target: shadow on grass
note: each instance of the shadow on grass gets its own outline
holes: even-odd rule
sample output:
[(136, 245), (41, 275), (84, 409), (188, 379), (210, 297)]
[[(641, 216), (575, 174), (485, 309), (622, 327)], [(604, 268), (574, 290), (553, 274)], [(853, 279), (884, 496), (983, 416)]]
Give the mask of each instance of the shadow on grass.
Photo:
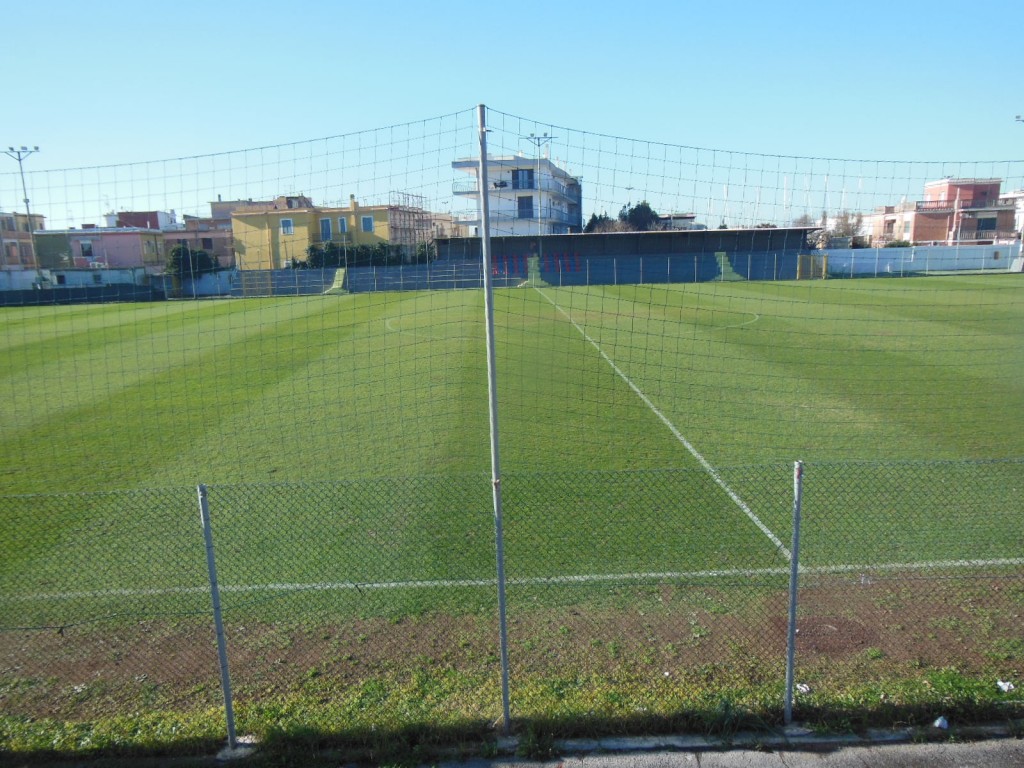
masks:
[[(336, 765), (340, 762), (381, 765), (410, 766), (440, 760), (498, 757), (508, 745), (499, 743), (500, 723), (466, 722), (454, 725), (439, 726), (423, 723), (383, 729), (373, 727), (334, 731), (299, 726), (289, 728), (271, 727), (259, 736), (259, 748), (253, 756), (231, 764), (250, 766), (303, 766)], [(724, 697), (708, 707), (665, 715), (643, 714), (611, 717), (570, 715), (516, 719), (508, 734), (515, 738), (516, 756), (537, 760), (558, 757), (558, 740), (690, 734), (717, 739), (726, 747), (739, 738), (756, 745), (760, 737), (777, 736), (783, 724), (781, 709), (756, 711)], [(1012, 722), (1023, 714), (1018, 702), (983, 702), (969, 696), (953, 697), (937, 702), (925, 702), (903, 705), (884, 702), (872, 707), (838, 704), (798, 706), (794, 711), (795, 719), (821, 734), (862, 734), (870, 728), (925, 727), (941, 714), (959, 727), (979, 724)], [(0, 749), (0, 766), (45, 765), (133, 766), (160, 765), (188, 766), (221, 765), (215, 755), (225, 747), (225, 741), (206, 738), (188, 738), (152, 746), (118, 746), (67, 751), (44, 750), (11, 752)]]

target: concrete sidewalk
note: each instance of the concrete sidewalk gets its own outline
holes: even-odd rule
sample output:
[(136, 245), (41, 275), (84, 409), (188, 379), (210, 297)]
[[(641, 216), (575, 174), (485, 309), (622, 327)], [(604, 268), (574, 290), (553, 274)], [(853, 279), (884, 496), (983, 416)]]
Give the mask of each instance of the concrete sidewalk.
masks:
[[(556, 741), (556, 750), (560, 757), (543, 760), (504, 757), (435, 764), (450, 768), (749, 768), (764, 766), (768, 768), (1003, 768), (1024, 767), (1024, 741), (1006, 726), (968, 728), (945, 733), (932, 729), (873, 730), (864, 735), (819, 735), (798, 727), (771, 734), (737, 734), (729, 743), (698, 736), (674, 736), (588, 740)], [(517, 744), (512, 739), (501, 742), (502, 753), (514, 754)]]
[(662, 751), (595, 753), (557, 758), (542, 762), (513, 758), (443, 763), (444, 768), (767, 768), (1010, 768), (1024, 765), (1024, 741), (1017, 739), (999, 739), (968, 743), (896, 744), (842, 746), (829, 749), (782, 749), (775, 751), (736, 750)]

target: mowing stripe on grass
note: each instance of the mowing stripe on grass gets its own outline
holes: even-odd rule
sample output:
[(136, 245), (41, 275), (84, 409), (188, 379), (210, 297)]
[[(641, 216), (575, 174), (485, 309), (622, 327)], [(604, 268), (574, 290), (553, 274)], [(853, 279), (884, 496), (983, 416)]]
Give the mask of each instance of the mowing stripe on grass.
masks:
[(704, 458), (669, 419), (661, 412), (640, 388), (627, 376), (605, 352), (595, 340), (589, 336), (583, 328), (573, 320), (569, 313), (537, 287), (533, 286), (537, 292), (568, 320), (571, 325), (592, 345), (613, 370), (672, 433), (714, 481), (769, 540), (787, 560), (791, 560), (791, 552), (722, 478), (715, 468)]
[[(707, 578), (747, 578), (761, 576), (789, 576), (789, 567), (753, 569), (718, 569), (694, 571), (567, 575), (563, 576), (514, 578), (507, 580), (510, 586), (542, 586), (666, 580), (687, 580)], [(422, 580), (375, 582), (272, 583), (248, 585), (220, 585), (221, 593), (249, 593), (265, 591), (295, 592), (314, 591), (359, 591), (477, 587), (495, 587), (497, 579), (470, 579), (466, 580)], [(858, 564), (804, 567), (802, 574), (817, 575), (886, 571), (915, 571), (1016, 566), (1024, 565), (1024, 558), (972, 559), (898, 563)], [(0, 603), (116, 597), (136, 597), (209, 593), (209, 587), (172, 588), (121, 589), (0, 596)]]

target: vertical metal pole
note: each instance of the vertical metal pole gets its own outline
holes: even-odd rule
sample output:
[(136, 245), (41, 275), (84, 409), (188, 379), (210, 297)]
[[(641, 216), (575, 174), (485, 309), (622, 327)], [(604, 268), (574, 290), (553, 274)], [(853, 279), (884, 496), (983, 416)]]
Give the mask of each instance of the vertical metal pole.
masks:
[(801, 518), (803, 463), (797, 460), (794, 465), (793, 531), (792, 535), (789, 592), (789, 607), (786, 668), (784, 721), (787, 726), (792, 722), (794, 679), (795, 647), (799, 561), (799, 546)]
[(228, 733), (228, 748), (232, 750), (237, 749), (237, 743), (233, 705), (233, 701), (228, 663), (226, 645), (220, 601), (207, 493), (206, 485), (198, 485), (198, 492), (201, 521), (203, 529), (216, 632), (216, 636)]
[(499, 433), (493, 299), (491, 267), (486, 131), (486, 106), (480, 103), (478, 110), (480, 154), (479, 190), (481, 208), (481, 238), (485, 307), (489, 402), (491, 473), (496, 542), (496, 559), (497, 573), (503, 719), (503, 731), (507, 736), (510, 726), (509, 667), (508, 654), (502, 500), (499, 448)]

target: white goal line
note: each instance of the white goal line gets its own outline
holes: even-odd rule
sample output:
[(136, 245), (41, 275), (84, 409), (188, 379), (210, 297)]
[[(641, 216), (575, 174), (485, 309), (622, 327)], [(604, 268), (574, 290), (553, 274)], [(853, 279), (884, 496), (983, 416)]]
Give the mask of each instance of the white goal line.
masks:
[[(750, 569), (715, 569), (692, 571), (641, 572), (610, 574), (590, 574), (537, 577), (510, 578), (505, 581), (508, 586), (549, 586), (660, 581), (686, 581), (704, 579), (748, 578), (764, 576), (789, 576), (788, 566)], [(247, 594), (261, 592), (372, 591), (480, 587), (497, 587), (497, 578), (483, 579), (385, 581), (381, 582), (322, 582), (304, 583), (276, 582), (246, 585), (220, 585), (221, 594)], [(801, 567), (800, 573), (804, 575), (830, 575), (835, 574), (989, 568), (1024, 565), (1024, 558), (945, 560), (901, 563), (855, 564)], [(209, 594), (209, 587), (173, 587), (141, 589), (112, 589), (0, 596), (0, 602), (69, 600), (114, 597), (138, 597), (201, 594)]]

